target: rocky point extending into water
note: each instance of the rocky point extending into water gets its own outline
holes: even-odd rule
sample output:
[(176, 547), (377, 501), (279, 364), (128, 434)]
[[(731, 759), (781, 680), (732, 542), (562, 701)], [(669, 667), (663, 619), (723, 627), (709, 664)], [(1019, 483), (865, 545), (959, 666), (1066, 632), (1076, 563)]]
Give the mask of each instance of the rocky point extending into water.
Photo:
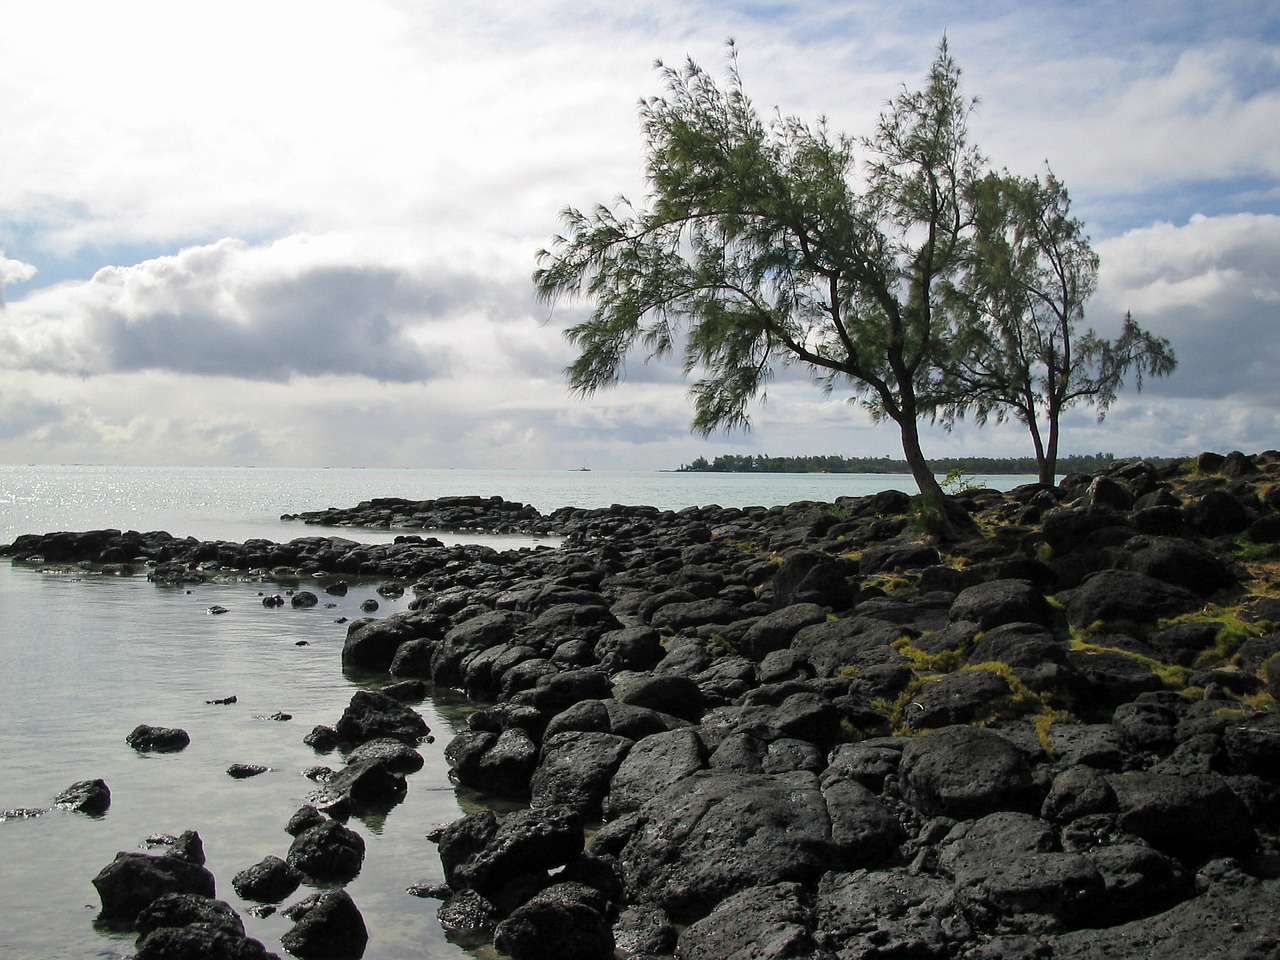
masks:
[[(316, 748), (350, 751), (347, 767), (325, 780), (322, 799), (290, 821), (296, 848), (236, 875), (237, 892), (278, 902), (306, 876), (338, 888), (365, 851), (339, 821), (363, 806), (394, 806), (429, 737), (412, 703), (434, 687), (463, 689), (477, 704), (466, 731), (441, 746), (459, 784), (521, 805), (514, 813), (471, 813), (436, 834), (445, 879), (439, 920), (460, 943), (490, 942), (514, 958), (613, 957), (1018, 960), (1022, 958), (1262, 958), (1280, 956), (1280, 579), (1280, 453), (1202, 457), (1163, 468), (1142, 462), (1011, 491), (963, 490), (949, 504), (959, 539), (940, 543), (923, 535), (913, 519), (913, 499), (901, 493), (765, 508), (563, 508), (548, 515), (499, 498), (385, 499), (296, 518), (331, 526), (514, 532), (562, 536), (559, 548), (448, 547), (415, 533), (376, 547), (329, 535), (231, 545), (115, 530), (20, 537), (2, 552), (22, 561), (145, 570), (160, 583), (227, 575), (311, 577), (320, 587), (372, 576), (414, 592), (408, 612), (351, 623), (342, 662), (352, 676), (382, 678), (382, 692), (358, 691), (342, 718), (307, 735)], [(355, 905), (330, 890), (296, 912), (329, 923), (319, 941), (359, 955), (365, 934)], [(311, 949), (299, 934), (284, 946), (301, 957)]]

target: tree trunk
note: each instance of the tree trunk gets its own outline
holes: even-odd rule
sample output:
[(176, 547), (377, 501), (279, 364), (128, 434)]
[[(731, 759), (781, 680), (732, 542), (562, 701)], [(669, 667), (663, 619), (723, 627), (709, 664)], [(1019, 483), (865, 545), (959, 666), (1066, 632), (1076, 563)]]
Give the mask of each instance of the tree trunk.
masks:
[(904, 416), (899, 422), (903, 451), (921, 496), (920, 509), (922, 519), (928, 530), (944, 540), (953, 540), (956, 535), (946, 508), (946, 497), (922, 451), (919, 440), (917, 422), (914, 417)]
[(1043, 459), (1040, 463), (1039, 475), (1039, 482), (1048, 485), (1054, 485), (1056, 478), (1056, 464), (1058, 453), (1059, 427), (1059, 414), (1056, 408), (1049, 411), (1047, 448)]

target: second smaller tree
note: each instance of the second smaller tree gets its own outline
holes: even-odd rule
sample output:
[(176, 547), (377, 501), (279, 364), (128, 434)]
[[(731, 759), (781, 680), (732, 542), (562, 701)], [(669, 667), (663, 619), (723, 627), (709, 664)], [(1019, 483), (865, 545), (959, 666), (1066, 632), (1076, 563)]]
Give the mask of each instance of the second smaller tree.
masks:
[(1120, 334), (1111, 341), (1090, 328), (1080, 331), (1085, 303), (1095, 290), (1099, 262), (1078, 219), (1072, 216), (1067, 188), (1050, 172), (1043, 178), (1020, 178), (1007, 173), (988, 175), (972, 185), (971, 207), (975, 223), (967, 267), (960, 282), (950, 288), (950, 306), (964, 317), (955, 327), (967, 341), (954, 354), (949, 374), (955, 389), (966, 401), (943, 410), (943, 421), (950, 426), (971, 408), (979, 425), (992, 416), (999, 421), (1011, 416), (1025, 424), (1031, 435), (1041, 483), (1054, 483), (1062, 413), (1081, 402), (1095, 407), (1101, 421), (1132, 371), (1136, 388), (1141, 389), (1144, 376), (1165, 376), (1173, 371), (1177, 361), (1168, 341), (1146, 332), (1126, 313)]

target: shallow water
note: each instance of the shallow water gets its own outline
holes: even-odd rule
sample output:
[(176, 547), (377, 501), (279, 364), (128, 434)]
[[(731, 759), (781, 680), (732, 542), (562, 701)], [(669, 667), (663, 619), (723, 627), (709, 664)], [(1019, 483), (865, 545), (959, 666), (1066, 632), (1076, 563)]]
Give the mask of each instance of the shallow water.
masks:
[[(341, 765), (340, 755), (318, 755), (301, 741), (314, 724), (334, 724), (358, 685), (342, 676), (340, 653), (346, 627), (333, 621), (340, 616), (359, 616), (358, 605), (374, 588), (354, 589), (333, 608), (263, 608), (257, 585), (156, 586), (142, 578), (75, 577), (0, 564), (4, 633), (0, 645), (0, 742), (5, 743), (5, 776), (0, 779), (0, 809), (43, 807), (74, 781), (102, 777), (112, 790), (111, 810), (101, 819), (63, 811), (0, 822), (0, 897), (7, 920), (0, 932), (0, 957), (70, 958), (131, 955), (134, 937), (99, 933), (93, 926), (100, 903), (90, 881), (121, 850), (140, 850), (146, 837), (195, 829), (202, 838), (218, 894), (243, 915), (249, 933), (276, 950), (289, 922), (278, 916), (255, 920), (231, 888), (231, 876), (270, 854), (284, 857), (291, 839), (282, 828), (315, 786), (301, 771), (316, 764)], [(427, 766), (409, 778), (408, 797), (385, 817), (350, 823), (367, 841), (364, 868), (348, 888), (372, 931), (366, 959), (466, 956), (445, 940), (435, 920), (436, 902), (405, 894), (410, 883), (442, 881), (438, 857), (424, 834), (462, 814), (441, 753), (456, 728), (430, 701), (419, 706), (437, 741), (421, 747)], [(181, 727), (191, 734), (191, 746), (176, 754), (138, 754), (123, 739), (139, 723)], [(238, 781), (224, 772), (235, 761), (267, 765), (269, 773)], [(205, 703), (234, 695), (239, 699), (229, 706)], [(403, 607), (380, 599), (382, 614)], [(205, 612), (215, 603), (229, 609), (219, 616)], [(279, 712), (293, 716), (287, 721), (265, 719)], [(310, 892), (304, 886), (288, 903)]]

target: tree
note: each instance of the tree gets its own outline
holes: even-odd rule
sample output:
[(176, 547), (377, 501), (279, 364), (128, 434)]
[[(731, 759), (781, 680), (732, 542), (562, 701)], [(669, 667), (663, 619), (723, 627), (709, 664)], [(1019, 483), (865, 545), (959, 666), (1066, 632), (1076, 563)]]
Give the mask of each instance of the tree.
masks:
[[(732, 43), (727, 85), (723, 88), (691, 60), (680, 70), (659, 66), (667, 92), (640, 105), (650, 197), (641, 209), (622, 198), (584, 213), (570, 207), (561, 213), (565, 231), (539, 254), (534, 286), (545, 301), (584, 296), (594, 303), (590, 318), (565, 332), (581, 353), (565, 371), (571, 388), (585, 396), (617, 382), (634, 347), (646, 351), (646, 359), (671, 355), (680, 343), (694, 407), (693, 429), (701, 434), (748, 425), (747, 405), (763, 395), (777, 365), (802, 364), (825, 391), (846, 390), (874, 415), (897, 424), (906, 461), (929, 509), (945, 523), (942, 492), (920, 446), (919, 420), (960, 404), (944, 374), (956, 339), (942, 295), (965, 265), (970, 222), (965, 202), (982, 160), (966, 138), (972, 104), (959, 91), (960, 72), (943, 41), (922, 90), (900, 92), (880, 117), (873, 136), (861, 141), (778, 114), (765, 122), (744, 92)], [(855, 144), (867, 148), (861, 189), (855, 188)]]
[(1067, 188), (1049, 171), (1043, 179), (992, 173), (973, 183), (970, 204), (976, 224), (961, 285), (950, 293), (963, 316), (954, 324), (965, 340), (952, 355), (952, 389), (965, 398), (944, 410), (943, 423), (951, 426), (970, 407), (980, 425), (993, 415), (999, 421), (1011, 415), (1027, 426), (1032, 438), (1040, 482), (1050, 484), (1055, 480), (1062, 413), (1078, 403), (1094, 405), (1101, 422), (1131, 370), (1139, 390), (1145, 376), (1165, 376), (1173, 371), (1177, 361), (1168, 341), (1147, 333), (1126, 313), (1120, 334), (1113, 341), (1100, 336), (1091, 328), (1078, 332), (1086, 302), (1095, 290), (1099, 259), (1090, 246), (1081, 221), (1071, 215)]

